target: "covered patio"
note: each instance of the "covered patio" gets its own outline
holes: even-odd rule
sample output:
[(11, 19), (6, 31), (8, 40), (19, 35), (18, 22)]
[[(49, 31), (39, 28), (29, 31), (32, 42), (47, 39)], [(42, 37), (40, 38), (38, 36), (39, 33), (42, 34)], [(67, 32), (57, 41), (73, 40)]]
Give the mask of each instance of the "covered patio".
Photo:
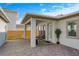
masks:
[[(36, 43), (37, 39), (36, 41), (37, 37), (39, 40), (41, 38), (38, 38), (40, 35), (44, 38), (41, 39), (47, 41), (51, 42), (49, 39), (49, 37), (53, 37), (52, 36), (52, 34), (50, 34), (52, 31), (52, 25), (55, 25), (51, 23), (53, 23), (53, 20), (56, 20), (54, 18), (46, 16), (39, 15), (31, 14), (27, 13), (23, 19), (22, 24), (25, 24), (24, 33), (24, 39), (27, 40), (26, 37), (27, 37), (26, 32), (26, 31), (28, 27), (27, 27), (29, 24), (31, 32), (31, 36), (30, 43), (31, 47), (36, 47), (36, 45), (37, 41)], [(41, 34), (38, 32), (43, 32)], [(50, 27), (49, 28), (49, 26), (50, 26)], [(49, 29), (50, 29), (50, 30), (49, 31)], [(51, 32), (50, 33), (50, 31), (51, 31)], [(53, 38), (50, 38), (51, 39)]]

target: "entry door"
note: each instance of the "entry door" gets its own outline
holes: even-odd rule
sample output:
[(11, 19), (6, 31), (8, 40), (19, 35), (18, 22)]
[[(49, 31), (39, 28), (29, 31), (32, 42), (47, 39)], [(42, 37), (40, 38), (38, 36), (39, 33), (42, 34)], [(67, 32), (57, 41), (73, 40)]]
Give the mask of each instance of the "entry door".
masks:
[(51, 41), (52, 39), (52, 30), (53, 32), (52, 28), (52, 24), (49, 24), (48, 27), (48, 41)]

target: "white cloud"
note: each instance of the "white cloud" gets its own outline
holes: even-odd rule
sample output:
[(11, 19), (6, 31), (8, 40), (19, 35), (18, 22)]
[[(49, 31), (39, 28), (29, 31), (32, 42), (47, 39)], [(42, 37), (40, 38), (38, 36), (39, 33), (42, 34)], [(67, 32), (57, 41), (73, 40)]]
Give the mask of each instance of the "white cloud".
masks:
[(75, 4), (75, 5), (69, 8), (64, 8), (62, 12), (63, 13), (65, 14), (74, 12), (79, 11), (79, 4)]
[(44, 12), (41, 13), (43, 14), (53, 16), (59, 15), (62, 14), (68, 14), (74, 12), (79, 11), (79, 4), (74, 4), (74, 5), (68, 8), (66, 8), (62, 6), (52, 6), (54, 9), (54, 7), (58, 7), (63, 9), (59, 10), (53, 12), (53, 8), (52, 10), (49, 10), (49, 12), (46, 11), (45, 13), (45, 10), (43, 10)]
[(45, 5), (41, 3), (40, 6), (41, 6)]
[(57, 12), (59, 11), (55, 12), (47, 12), (41, 14), (52, 16), (55, 16), (61, 14), (61, 12)]
[(46, 12), (47, 9), (44, 8), (42, 9), (41, 10), (42, 13)]
[(51, 7), (54, 8), (58, 8), (56, 7), (61, 8), (65, 7), (61, 5), (62, 6), (58, 5), (60, 6), (55, 5)]

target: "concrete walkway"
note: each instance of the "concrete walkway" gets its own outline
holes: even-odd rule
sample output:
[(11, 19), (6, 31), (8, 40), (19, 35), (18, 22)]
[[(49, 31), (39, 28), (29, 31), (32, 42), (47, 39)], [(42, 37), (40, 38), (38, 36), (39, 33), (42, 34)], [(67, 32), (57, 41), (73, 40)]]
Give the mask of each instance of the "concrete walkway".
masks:
[(31, 48), (29, 45), (29, 42), (27, 42), (23, 40), (15, 40), (13, 41), (8, 41), (4, 46), (0, 48), (0, 56), (79, 56), (79, 50), (78, 50), (71, 48), (61, 45), (51, 44), (45, 45), (41, 45), (35, 48)]

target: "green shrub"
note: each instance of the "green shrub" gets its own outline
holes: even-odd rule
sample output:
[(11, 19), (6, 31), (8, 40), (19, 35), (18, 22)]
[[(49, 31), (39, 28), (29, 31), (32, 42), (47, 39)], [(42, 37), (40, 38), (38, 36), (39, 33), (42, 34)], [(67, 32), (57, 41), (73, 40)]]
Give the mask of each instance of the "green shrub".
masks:
[(56, 29), (55, 32), (57, 38), (57, 42), (59, 42), (60, 34), (61, 34), (61, 30), (60, 29)]

